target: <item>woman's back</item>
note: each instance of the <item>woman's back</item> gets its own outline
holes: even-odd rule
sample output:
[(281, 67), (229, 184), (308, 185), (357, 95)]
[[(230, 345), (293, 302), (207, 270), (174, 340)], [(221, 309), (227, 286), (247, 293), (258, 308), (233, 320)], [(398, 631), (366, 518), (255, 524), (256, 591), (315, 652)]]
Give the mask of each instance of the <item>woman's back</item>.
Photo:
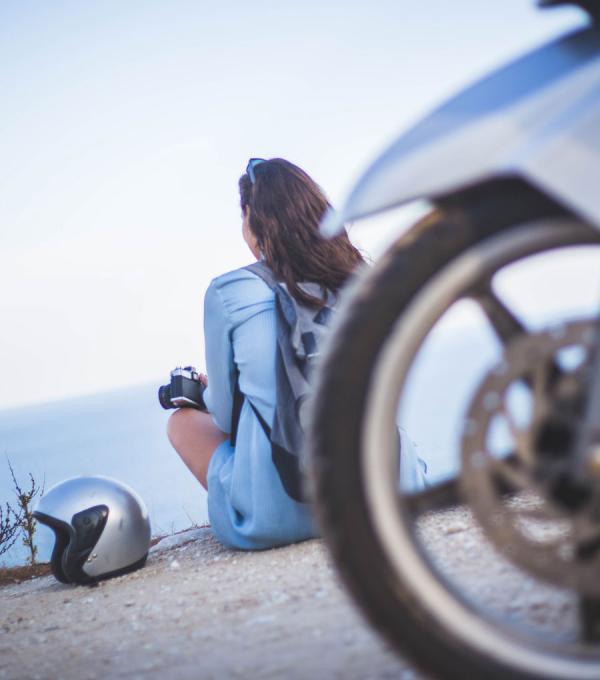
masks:
[[(222, 442), (212, 457), (208, 472), (208, 503), (211, 525), (222, 542), (242, 549), (259, 549), (301, 540), (314, 536), (315, 530), (308, 504), (296, 502), (286, 494), (272, 459), (271, 444), (250, 404), (249, 399), (268, 423), (272, 422), (276, 396), (275, 373), (276, 339), (276, 321), (273, 292), (260, 278), (245, 269), (239, 269), (219, 277), (211, 283), (205, 298), (206, 365), (210, 381), (205, 396), (206, 404), (218, 427), (225, 432), (230, 432), (236, 369), (239, 373), (240, 390), (245, 397), (240, 415), (235, 448), (229, 441)], [(211, 385), (218, 388), (211, 392)]]

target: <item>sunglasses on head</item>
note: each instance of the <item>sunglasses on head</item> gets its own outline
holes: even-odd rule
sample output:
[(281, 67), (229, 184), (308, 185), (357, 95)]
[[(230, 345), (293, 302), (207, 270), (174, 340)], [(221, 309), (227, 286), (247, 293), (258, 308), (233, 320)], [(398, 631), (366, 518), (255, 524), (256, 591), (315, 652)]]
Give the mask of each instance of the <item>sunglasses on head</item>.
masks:
[(262, 163), (266, 162), (266, 159), (256, 158), (251, 158), (248, 163), (246, 168), (246, 172), (248, 175), (252, 184), (254, 184), (256, 180), (255, 173), (255, 168)]

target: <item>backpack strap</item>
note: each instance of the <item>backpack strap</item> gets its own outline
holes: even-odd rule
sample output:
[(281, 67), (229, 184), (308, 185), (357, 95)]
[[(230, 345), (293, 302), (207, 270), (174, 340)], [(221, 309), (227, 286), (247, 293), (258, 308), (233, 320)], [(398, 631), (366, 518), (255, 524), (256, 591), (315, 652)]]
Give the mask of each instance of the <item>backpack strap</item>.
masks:
[(230, 433), (230, 440), (232, 447), (235, 447), (239, 422), (244, 399), (244, 396), (239, 387), (239, 371), (236, 367), (234, 386), (231, 424)]
[[(246, 398), (239, 386), (239, 371), (236, 369), (233, 397), (232, 415), (230, 433), (230, 442), (234, 448), (237, 440), (237, 434), (243, 403)], [(271, 436), (271, 429), (256, 407), (248, 400), (249, 403), (258, 419), (260, 424), (269, 440)]]
[(287, 322), (290, 328), (294, 326), (296, 319), (296, 315), (289, 292), (284, 288), (271, 269), (262, 261), (258, 261), (243, 268), (253, 273), (259, 278), (263, 280), (275, 294), (275, 300), (283, 317)]
[(272, 271), (264, 262), (259, 260), (243, 268), (253, 273), (267, 283), (268, 286), (273, 289), (279, 284)]
[(264, 418), (259, 411), (249, 399), (248, 401), (258, 420), (269, 441), (271, 440), (271, 429)]

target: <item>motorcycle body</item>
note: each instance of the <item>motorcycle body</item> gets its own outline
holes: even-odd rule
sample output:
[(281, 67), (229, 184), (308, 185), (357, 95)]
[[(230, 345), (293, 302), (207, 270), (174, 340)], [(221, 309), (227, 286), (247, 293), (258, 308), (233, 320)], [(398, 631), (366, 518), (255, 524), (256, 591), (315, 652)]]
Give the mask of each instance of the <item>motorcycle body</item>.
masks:
[[(398, 238), (376, 265), (359, 275), (344, 299), (320, 371), (314, 403), (309, 448), (310, 481), (322, 530), (342, 577), (368, 618), (391, 642), (429, 672), (441, 677), (600, 678), (600, 291), (600, 271), (574, 286), (560, 280), (564, 262), (595, 261), (600, 251), (600, 27), (593, 25), (547, 44), (494, 73), (449, 101), (393, 144), (361, 177), (341, 210), (325, 219), (322, 232), (332, 236), (346, 223), (425, 197), (434, 205), (432, 211)], [(431, 430), (455, 407), (448, 438), (454, 460), (450, 472), (423, 490), (407, 490), (399, 477), (398, 425), (407, 414), (429, 409)], [(476, 525), (495, 568), (497, 587), (483, 593), (471, 569), (450, 569), (444, 553), (436, 553), (435, 525), (451, 526), (452, 518)], [(419, 376), (445, 333), (453, 338), (442, 368), (453, 368), (451, 404), (434, 406), (443, 388), (419, 391)], [(554, 308), (541, 321), (520, 299), (533, 296), (528, 280), (559, 291), (592, 294), (594, 305)], [(527, 611), (515, 614), (515, 601), (538, 582), (553, 616), (565, 624), (550, 630)]]

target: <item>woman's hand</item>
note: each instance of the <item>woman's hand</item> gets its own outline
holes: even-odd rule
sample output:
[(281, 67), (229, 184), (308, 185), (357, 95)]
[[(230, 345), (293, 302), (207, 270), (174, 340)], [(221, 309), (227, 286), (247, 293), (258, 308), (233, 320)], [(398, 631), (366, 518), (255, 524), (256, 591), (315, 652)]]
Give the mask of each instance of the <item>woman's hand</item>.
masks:
[(208, 385), (208, 379), (207, 375), (202, 373), (198, 373), (198, 378), (200, 383), (205, 387), (209, 386)]

